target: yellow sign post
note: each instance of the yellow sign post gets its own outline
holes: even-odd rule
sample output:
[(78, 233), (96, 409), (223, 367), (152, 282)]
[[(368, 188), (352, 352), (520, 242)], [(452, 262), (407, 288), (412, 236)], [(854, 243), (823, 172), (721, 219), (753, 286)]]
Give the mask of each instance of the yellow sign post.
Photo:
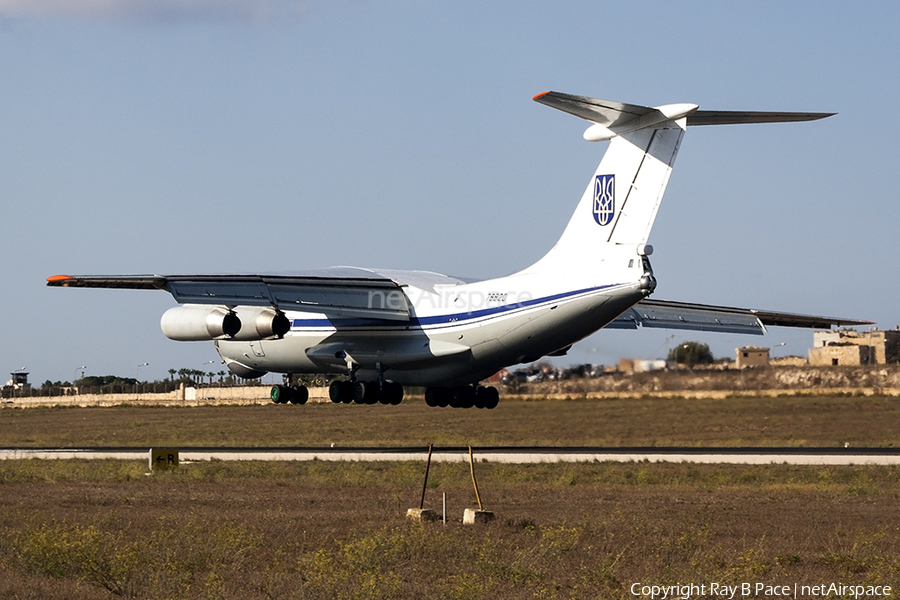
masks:
[(174, 469), (178, 467), (179, 463), (179, 453), (178, 449), (170, 448), (151, 448), (149, 452), (149, 467), (151, 471), (156, 470)]

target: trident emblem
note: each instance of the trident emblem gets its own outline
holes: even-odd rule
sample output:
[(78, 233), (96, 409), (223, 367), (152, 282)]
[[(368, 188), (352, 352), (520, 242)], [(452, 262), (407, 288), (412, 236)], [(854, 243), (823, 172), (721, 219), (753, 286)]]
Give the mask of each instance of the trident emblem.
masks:
[(595, 181), (593, 200), (593, 216), (595, 221), (602, 226), (608, 225), (612, 222), (615, 212), (615, 194), (614, 175), (597, 175)]

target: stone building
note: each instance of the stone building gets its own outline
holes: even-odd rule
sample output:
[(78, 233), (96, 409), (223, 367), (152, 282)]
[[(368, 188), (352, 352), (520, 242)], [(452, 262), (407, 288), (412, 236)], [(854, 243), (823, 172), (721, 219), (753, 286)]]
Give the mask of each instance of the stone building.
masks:
[(742, 368), (764, 366), (769, 365), (769, 355), (770, 349), (761, 347), (749, 346), (736, 349), (736, 368)]
[(819, 366), (882, 364), (896, 362), (900, 356), (900, 329), (892, 330), (874, 330), (859, 332), (853, 330), (841, 331), (814, 331), (814, 343), (809, 352), (809, 364)]

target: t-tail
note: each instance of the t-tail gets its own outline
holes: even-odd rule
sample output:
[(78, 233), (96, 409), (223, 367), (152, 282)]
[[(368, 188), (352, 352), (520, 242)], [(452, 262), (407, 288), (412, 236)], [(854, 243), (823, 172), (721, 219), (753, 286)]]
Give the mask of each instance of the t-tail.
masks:
[(585, 190), (565, 230), (553, 248), (542, 259), (521, 273), (597, 272), (602, 262), (607, 262), (605, 271), (614, 265), (628, 266), (653, 252), (648, 240), (680, 146), (687, 127), (701, 125), (806, 121), (824, 118), (835, 113), (701, 111), (696, 104), (671, 104), (653, 108), (550, 91), (535, 96), (534, 100), (592, 122), (583, 134), (586, 141), (610, 141), (609, 146)]

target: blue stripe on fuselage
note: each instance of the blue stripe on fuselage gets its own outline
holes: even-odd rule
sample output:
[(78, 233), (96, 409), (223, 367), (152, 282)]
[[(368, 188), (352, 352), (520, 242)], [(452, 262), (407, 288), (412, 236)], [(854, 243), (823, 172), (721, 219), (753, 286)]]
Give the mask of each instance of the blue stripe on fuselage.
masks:
[(474, 311), (418, 318), (414, 317), (407, 322), (390, 322), (382, 319), (360, 318), (338, 318), (296, 319), (292, 320), (292, 329), (334, 326), (342, 328), (371, 327), (388, 327), (392, 328), (401, 327), (458, 324), (463, 322), (534, 306), (591, 292), (618, 287), (614, 284), (566, 292), (545, 297), (521, 302), (514, 304), (482, 309)]

